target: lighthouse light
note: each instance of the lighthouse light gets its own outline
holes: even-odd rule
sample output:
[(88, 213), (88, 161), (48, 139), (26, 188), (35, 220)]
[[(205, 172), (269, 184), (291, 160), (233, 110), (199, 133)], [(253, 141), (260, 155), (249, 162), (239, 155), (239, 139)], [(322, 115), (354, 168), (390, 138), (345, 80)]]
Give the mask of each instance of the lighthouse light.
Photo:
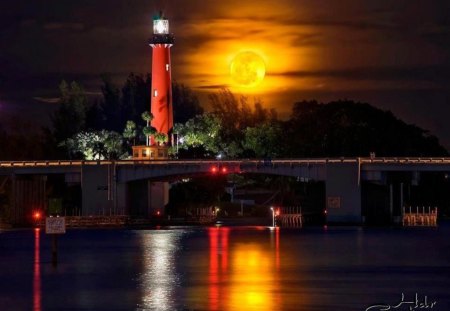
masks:
[(153, 30), (154, 34), (169, 34), (169, 21), (167, 20), (162, 19), (158, 19), (153, 21)]

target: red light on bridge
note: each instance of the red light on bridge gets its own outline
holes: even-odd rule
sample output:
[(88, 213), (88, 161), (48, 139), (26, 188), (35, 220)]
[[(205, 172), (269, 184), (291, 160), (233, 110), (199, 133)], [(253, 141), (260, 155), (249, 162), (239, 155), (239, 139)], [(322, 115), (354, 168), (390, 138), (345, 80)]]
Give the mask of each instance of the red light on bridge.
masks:
[(227, 167), (224, 167), (220, 165), (218, 166), (212, 166), (210, 170), (213, 174), (219, 173), (226, 174), (228, 171)]
[(36, 220), (39, 220), (41, 217), (41, 213), (40, 212), (36, 212), (33, 214), (33, 218)]

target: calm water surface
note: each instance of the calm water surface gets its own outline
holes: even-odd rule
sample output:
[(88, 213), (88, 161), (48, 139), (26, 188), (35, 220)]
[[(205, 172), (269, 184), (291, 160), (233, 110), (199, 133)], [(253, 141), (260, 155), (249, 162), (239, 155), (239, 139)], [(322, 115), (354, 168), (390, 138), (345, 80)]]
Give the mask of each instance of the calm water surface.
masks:
[[(156, 230), (70, 230), (59, 239), (59, 265), (54, 269), (51, 264), (51, 240), (44, 232), (32, 229), (26, 230), (0, 231), (0, 310), (242, 310), (364, 310), (371, 305), (398, 306), (395, 310), (409, 310), (416, 295), (422, 302), (427, 295), (428, 303), (437, 302), (431, 310), (450, 310), (450, 224), (444, 224), (436, 229), (425, 228), (407, 229), (343, 227), (329, 228), (308, 228), (300, 230), (271, 229), (266, 227), (250, 227), (172, 228)], [(417, 307), (411, 310), (425, 309)]]

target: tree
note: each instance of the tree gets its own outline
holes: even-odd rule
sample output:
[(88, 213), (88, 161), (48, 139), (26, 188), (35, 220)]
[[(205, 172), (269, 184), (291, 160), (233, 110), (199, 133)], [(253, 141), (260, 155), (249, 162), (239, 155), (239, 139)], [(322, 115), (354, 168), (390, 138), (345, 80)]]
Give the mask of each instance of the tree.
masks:
[(245, 138), (243, 143), (243, 147), (249, 152), (251, 156), (262, 157), (276, 157), (282, 154), (281, 144), (282, 134), (281, 127), (278, 123), (274, 122), (267, 122), (254, 127), (247, 127), (245, 131)]
[(253, 109), (248, 102), (248, 98), (244, 96), (236, 96), (228, 89), (223, 89), (209, 96), (213, 114), (220, 120), (221, 127), (219, 134), (219, 148), (221, 153), (226, 156), (234, 158), (243, 155), (244, 149), (243, 143), (245, 140), (245, 132), (246, 128), (250, 128), (258, 126), (266, 122), (276, 121), (277, 116), (274, 110), (268, 110), (264, 108), (261, 101), (256, 98), (253, 102)]
[(143, 129), (143, 133), (146, 138), (146, 145), (148, 146), (150, 142), (150, 136), (155, 135), (153, 134), (157, 133), (156, 129), (154, 127), (150, 126), (150, 124), (154, 117), (153, 114), (148, 112), (149, 111), (145, 111), (141, 114), (141, 118), (145, 121), (146, 121), (146, 125)]
[(146, 138), (147, 146), (149, 145), (149, 140), (150, 136), (155, 135), (157, 132), (155, 128), (150, 126), (145, 126), (143, 129), (143, 134), (144, 134)]
[(175, 81), (172, 85), (173, 111), (174, 123), (186, 123), (189, 119), (193, 118), (198, 115), (202, 114), (204, 111), (200, 104), (198, 98), (192, 91), (192, 90), (183, 84), (176, 83)]
[(141, 114), (141, 118), (145, 121), (147, 122), (147, 127), (150, 123), (154, 118), (153, 114), (148, 112), (149, 111), (145, 111)]
[(220, 150), (220, 138), (219, 134), (221, 129), (220, 119), (216, 116), (212, 114), (204, 114), (195, 117), (187, 121), (186, 124), (174, 124), (174, 132), (177, 136), (178, 148), (187, 150), (203, 148), (201, 156), (211, 156), (216, 155)]
[(70, 87), (64, 79), (60, 84), (59, 87), (61, 95), (59, 105), (57, 109), (51, 118), (53, 126), (53, 136), (58, 143), (68, 138), (81, 131), (86, 129), (87, 98), (82, 87), (77, 82), (71, 82)]
[(103, 130), (102, 131), (82, 132), (78, 133), (71, 138), (67, 139), (63, 142), (61, 144), (69, 150), (71, 157), (78, 158), (82, 158), (86, 160), (93, 160), (116, 159), (125, 158), (127, 155), (123, 148), (123, 143), (122, 136), (116, 132)]
[(285, 156), (294, 157), (315, 157), (368, 156), (372, 151), (378, 156), (445, 156), (449, 153), (439, 143), (436, 137), (414, 125), (409, 125), (398, 119), (391, 112), (381, 110), (367, 104), (345, 100), (331, 102), (327, 104), (321, 104), (315, 101), (305, 101), (294, 104), (291, 119), (284, 124), (283, 144), (286, 148)]
[(125, 128), (123, 132), (123, 137), (127, 140), (129, 144), (131, 144), (131, 140), (133, 140), (133, 145), (135, 144), (135, 140), (137, 135), (136, 125), (134, 121), (129, 121), (131, 120), (127, 121)]
[(136, 75), (130, 72), (125, 83), (121, 90), (120, 111), (122, 125), (128, 120), (132, 120), (136, 123), (140, 121), (140, 117), (139, 112), (144, 111), (149, 109), (151, 97), (150, 98), (151, 80), (149, 73), (145, 77), (141, 75)]
[(168, 142), (168, 136), (164, 133), (156, 133), (155, 135), (154, 133), (154, 138), (156, 142), (160, 145), (162, 145)]
[(120, 92), (118, 88), (113, 84), (110, 77), (106, 75), (102, 75), (102, 79), (103, 85), (102, 84), (101, 89), (103, 96), (103, 100), (100, 105), (102, 113), (102, 127), (103, 129), (119, 131), (123, 126), (121, 119), (121, 115)]

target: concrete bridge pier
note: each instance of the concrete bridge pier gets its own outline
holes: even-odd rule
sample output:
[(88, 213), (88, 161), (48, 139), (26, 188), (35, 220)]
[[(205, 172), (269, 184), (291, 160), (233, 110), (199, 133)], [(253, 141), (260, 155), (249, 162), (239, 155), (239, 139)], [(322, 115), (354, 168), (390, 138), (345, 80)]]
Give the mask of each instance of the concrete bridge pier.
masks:
[(357, 224), (362, 223), (361, 202), (360, 171), (360, 166), (359, 162), (351, 162), (349, 163), (328, 163), (326, 168), (327, 172), (325, 181), (326, 187), (326, 218), (328, 223), (352, 223)]
[(114, 164), (108, 165), (83, 165), (81, 177), (82, 199), (82, 216), (97, 215), (128, 215), (147, 218), (147, 217), (163, 215), (165, 207), (169, 200), (169, 182), (156, 182), (144, 179), (133, 182), (118, 182), (116, 168)]
[(165, 206), (169, 203), (169, 182), (155, 182), (149, 181), (148, 186), (149, 186), (148, 191), (148, 216), (161, 216), (164, 214), (164, 210)]
[(114, 179), (111, 175), (111, 165), (83, 165), (81, 171), (82, 207), (82, 216), (97, 215), (108, 215), (112, 214), (114, 209), (115, 185)]

